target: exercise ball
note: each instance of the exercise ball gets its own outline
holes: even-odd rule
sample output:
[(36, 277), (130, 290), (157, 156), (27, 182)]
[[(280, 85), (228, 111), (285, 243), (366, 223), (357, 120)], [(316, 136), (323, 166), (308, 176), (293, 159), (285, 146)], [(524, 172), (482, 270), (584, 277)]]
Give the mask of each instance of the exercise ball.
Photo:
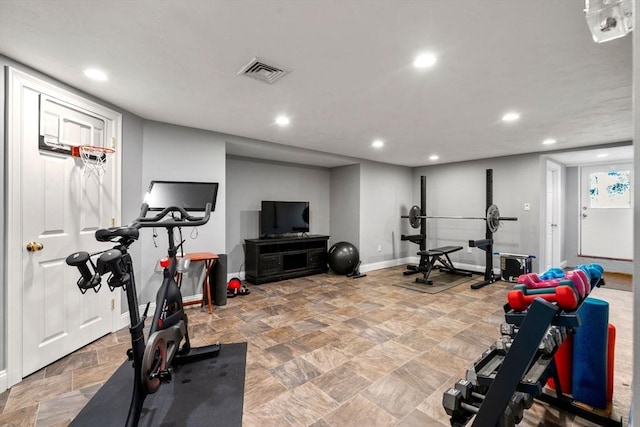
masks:
[(345, 275), (353, 272), (358, 265), (359, 259), (359, 254), (357, 248), (352, 244), (348, 242), (339, 242), (330, 247), (328, 254), (328, 263), (331, 270), (338, 275)]

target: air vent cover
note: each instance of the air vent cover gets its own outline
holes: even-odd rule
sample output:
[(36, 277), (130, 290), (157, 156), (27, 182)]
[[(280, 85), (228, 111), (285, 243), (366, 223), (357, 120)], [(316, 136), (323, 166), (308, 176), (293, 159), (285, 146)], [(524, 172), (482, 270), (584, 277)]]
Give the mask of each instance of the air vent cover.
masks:
[(240, 70), (237, 74), (249, 77), (271, 84), (289, 72), (289, 70), (287, 70), (282, 67), (278, 66), (273, 63), (269, 63), (255, 56), (251, 61)]

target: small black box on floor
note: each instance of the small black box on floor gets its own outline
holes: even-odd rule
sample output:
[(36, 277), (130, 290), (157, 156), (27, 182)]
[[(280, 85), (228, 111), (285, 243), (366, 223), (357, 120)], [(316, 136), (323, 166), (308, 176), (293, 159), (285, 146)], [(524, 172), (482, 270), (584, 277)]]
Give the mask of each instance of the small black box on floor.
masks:
[(532, 273), (532, 260), (533, 256), (529, 255), (509, 254), (500, 254), (501, 258), (501, 276), (502, 280), (510, 282), (517, 282), (519, 276), (523, 274)]

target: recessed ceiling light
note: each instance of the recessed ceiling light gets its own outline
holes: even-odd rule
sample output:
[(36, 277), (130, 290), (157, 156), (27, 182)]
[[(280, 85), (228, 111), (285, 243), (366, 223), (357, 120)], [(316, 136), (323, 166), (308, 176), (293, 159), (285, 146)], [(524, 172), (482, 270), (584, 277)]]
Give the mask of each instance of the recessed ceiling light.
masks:
[(439, 158), (439, 156), (437, 155), (432, 155), (428, 158), (433, 161), (440, 159)]
[(544, 145), (551, 145), (556, 143), (557, 141), (556, 139), (550, 138), (549, 139), (545, 139), (543, 142)]
[(599, 158), (603, 158), (608, 156), (608, 154), (606, 153), (600, 153), (602, 154), (597, 154), (597, 156), (595, 157)]
[(427, 68), (433, 66), (437, 61), (437, 59), (435, 55), (430, 53), (425, 53), (427, 54), (422, 54), (417, 57), (416, 58), (413, 63), (413, 65), (417, 68)]
[(286, 116), (278, 116), (276, 119), (276, 123), (279, 125), (284, 126), (288, 125), (290, 123), (290, 119)]
[(101, 71), (97, 69), (90, 68), (92, 69), (86, 69), (84, 72), (85, 76), (94, 80), (101, 81), (106, 81), (108, 78), (106, 74), (102, 71)]
[(502, 120), (506, 122), (512, 122), (517, 120), (520, 118), (520, 114), (515, 112), (509, 112), (502, 117)]
[(384, 146), (384, 142), (381, 140), (376, 140), (372, 142), (372, 147), (376, 148), (380, 148)]

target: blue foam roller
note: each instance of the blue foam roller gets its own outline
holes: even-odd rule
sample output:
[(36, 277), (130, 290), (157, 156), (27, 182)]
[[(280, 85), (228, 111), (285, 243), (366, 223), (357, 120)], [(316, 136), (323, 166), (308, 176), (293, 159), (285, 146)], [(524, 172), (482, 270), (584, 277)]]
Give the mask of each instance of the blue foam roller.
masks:
[(577, 312), (582, 324), (576, 330), (574, 338), (572, 390), (574, 399), (597, 408), (606, 408), (607, 382), (607, 348), (609, 304), (605, 301), (589, 297), (585, 299)]

